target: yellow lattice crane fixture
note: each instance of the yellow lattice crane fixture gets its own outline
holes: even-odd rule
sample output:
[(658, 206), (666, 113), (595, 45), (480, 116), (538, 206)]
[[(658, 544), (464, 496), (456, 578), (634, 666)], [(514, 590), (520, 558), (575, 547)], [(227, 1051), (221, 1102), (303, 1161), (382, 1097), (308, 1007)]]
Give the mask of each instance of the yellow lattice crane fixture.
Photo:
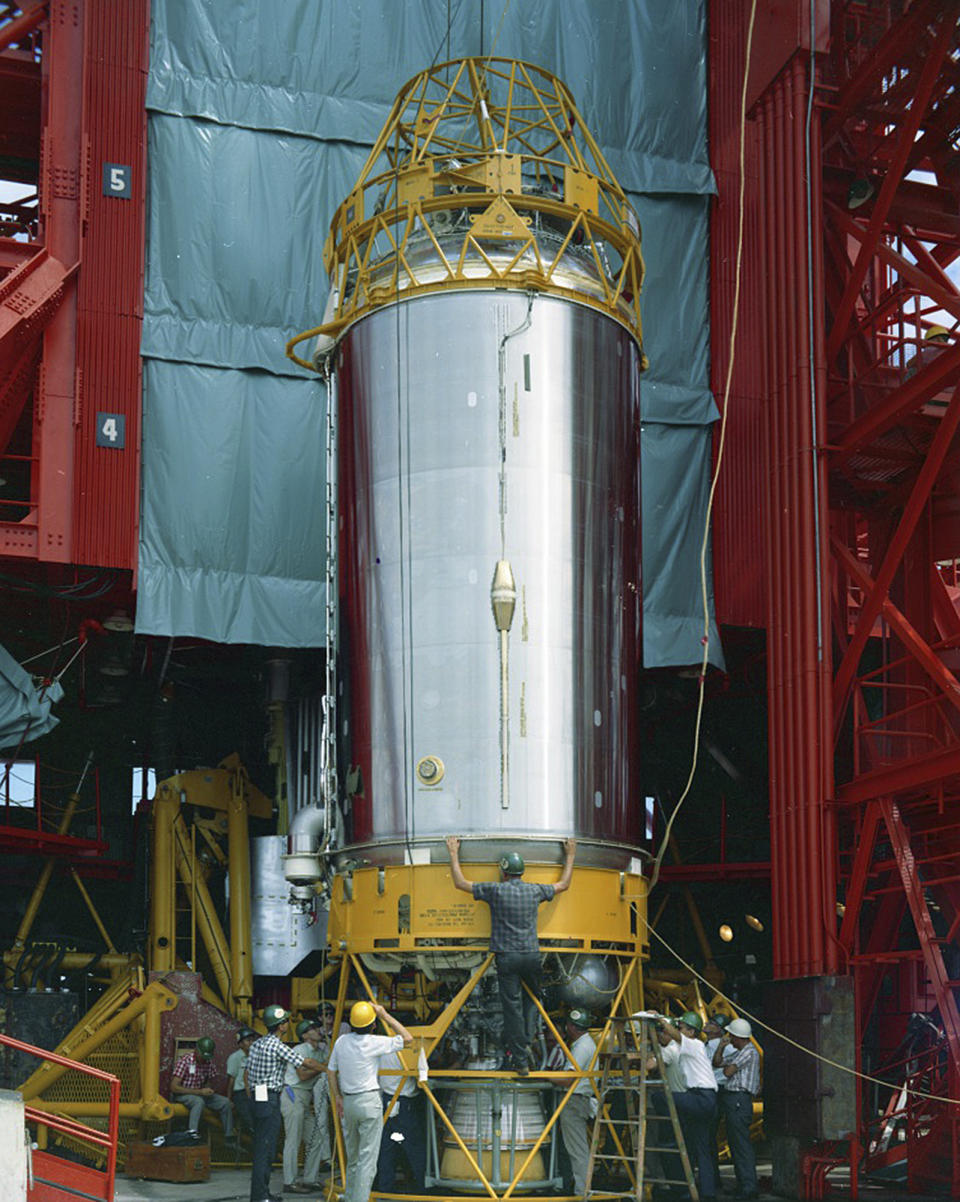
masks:
[(511, 288), (554, 294), (589, 305), (617, 319), (642, 343), (639, 299), (643, 276), (639, 221), (563, 82), (537, 66), (509, 59), (464, 58), (424, 70), (403, 87), (351, 193), (336, 211), (325, 247), (325, 262), (332, 284), (323, 323), (289, 341), (286, 353), (305, 368), (317, 365), (295, 354), (296, 345), (315, 336), (320, 356), (355, 319), (397, 299), (446, 289)]

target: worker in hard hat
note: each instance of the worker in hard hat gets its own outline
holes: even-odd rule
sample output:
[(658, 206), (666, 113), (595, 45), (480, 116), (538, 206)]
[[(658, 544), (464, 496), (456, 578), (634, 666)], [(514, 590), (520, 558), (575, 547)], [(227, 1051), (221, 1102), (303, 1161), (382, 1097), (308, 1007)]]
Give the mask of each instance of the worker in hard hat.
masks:
[(701, 1036), (703, 1022), (699, 1014), (689, 1011), (676, 1020), (659, 1015), (660, 1028), (670, 1038), (662, 1053), (665, 1064), (675, 1059), (686, 1088), (683, 1092), (673, 1092), (673, 1098), (680, 1121), (691, 1167), (696, 1169), (701, 1202), (716, 1198), (718, 1186), (714, 1155), (710, 1146), (717, 1103), (717, 1082)]
[[(297, 1180), (301, 1144), (312, 1135), (313, 1120), (311, 1115), (314, 1083), (315, 1079), (323, 1074), (319, 1071), (288, 1064), (285, 1071), (283, 1090), (281, 1094), (281, 1114), (284, 1128), (283, 1169), (283, 1193), (316, 1193), (318, 1187), (319, 1151), (312, 1162), (308, 1153), (304, 1166), (303, 1179)], [(320, 1019), (306, 1019), (297, 1024), (296, 1033), (299, 1042), (294, 1048), (295, 1053), (323, 1062), (319, 1050), (322, 1027)]]
[(926, 329), (923, 336), (922, 342), (915, 355), (907, 362), (905, 370), (905, 379), (909, 379), (921, 369), (933, 362), (950, 344), (950, 333), (943, 325), (933, 324)]
[[(383, 1111), (378, 1073), (383, 1057), (390, 1057), (413, 1041), (410, 1032), (381, 1005), (359, 1000), (350, 1010), (350, 1032), (337, 1037), (327, 1065), (330, 1093), (342, 1124), (346, 1162), (344, 1202), (367, 1202), (377, 1170), (382, 1130)], [(378, 1017), (393, 1031), (394, 1035), (379, 1035), (373, 1030)]]
[[(715, 1053), (729, 1021), (729, 1016), (721, 1012), (715, 1012), (707, 1016), (703, 1031), (706, 1053), (712, 1064)], [(715, 1172), (719, 1181), (719, 1150), (718, 1131), (721, 1114), (719, 1102), (719, 1095), (726, 1081), (721, 1068), (714, 1067), (714, 1076), (718, 1086), (718, 1104), (714, 1117), (710, 1145), (714, 1160)], [(732, 1054), (732, 1049), (728, 1043), (725, 1050), (726, 1055)]]
[[(574, 1184), (574, 1193), (581, 1196), (585, 1195), (587, 1167), (589, 1158), (588, 1122), (597, 1114), (597, 1098), (590, 1078), (584, 1076), (577, 1083), (560, 1114), (560, 1126), (564, 1144), (570, 1161)], [(589, 1070), (595, 1061), (596, 1044), (589, 1032), (590, 1017), (587, 1011), (575, 1006), (568, 1013), (565, 1025), (566, 1040), (575, 1066), (582, 1071)], [(567, 1085), (576, 1078), (559, 1079)]]
[[(504, 1069), (526, 1075), (529, 1071), (528, 1047), (533, 1037), (537, 1012), (532, 996), (539, 997), (541, 992), (541, 967), (536, 916), (540, 905), (570, 888), (577, 842), (571, 838), (564, 842), (565, 862), (560, 880), (553, 885), (522, 881), (525, 865), (522, 856), (512, 850), (499, 859), (501, 882), (471, 882), (464, 877), (459, 860), (460, 838), (450, 835), (445, 842), (450, 856), (451, 876), (455, 887), (489, 904), (491, 916), (490, 950), (495, 953), (499, 992), (503, 1016)], [(526, 984), (529, 994), (521, 987)]]
[(193, 1048), (180, 1057), (174, 1068), (170, 1087), (173, 1100), (186, 1106), (188, 1111), (188, 1130), (196, 1132), (204, 1109), (208, 1108), (217, 1113), (223, 1128), (224, 1136), (229, 1140), (233, 1134), (233, 1110), (229, 1099), (215, 1092), (210, 1083), (217, 1074), (213, 1061), (216, 1046), (211, 1036), (200, 1036)]
[[(654, 1090), (650, 1099), (654, 1110), (660, 1118), (655, 1148), (650, 1149), (651, 1155), (659, 1159), (660, 1169), (659, 1177), (675, 1184), (684, 1180), (684, 1168), (675, 1137), (672, 1123), (668, 1121), (670, 1113), (664, 1094), (658, 1090)], [(661, 1049), (664, 1082), (675, 1100), (677, 1095), (686, 1091), (686, 1079), (679, 1066), (678, 1047), (666, 1032), (662, 1022), (657, 1022), (655, 1033)], [(657, 1058), (651, 1055), (647, 1062), (647, 1072), (651, 1074), (658, 1070)], [(654, 1197), (669, 1196), (674, 1192), (668, 1185), (665, 1189), (654, 1189)]]
[(738, 1018), (729, 1023), (712, 1062), (723, 1071), (725, 1081), (719, 1097), (725, 1121), (728, 1142), (736, 1176), (738, 1190), (737, 1199), (756, 1199), (758, 1195), (755, 1154), (750, 1135), (754, 1099), (760, 1094), (760, 1067), (759, 1054), (752, 1040), (752, 1028), (748, 1021)]
[(257, 1038), (257, 1033), (248, 1027), (241, 1027), (236, 1034), (237, 1047), (229, 1056), (226, 1063), (226, 1071), (229, 1082), (230, 1099), (234, 1109), (235, 1122), (253, 1131), (252, 1102), (246, 1092), (245, 1079), (245, 1070), (249, 1049)]
[[(314, 1115), (314, 1122), (307, 1146), (306, 1159), (311, 1168), (317, 1166), (312, 1176), (308, 1176), (305, 1168), (305, 1180), (318, 1180), (321, 1167), (330, 1165), (332, 1153), (330, 1099), (327, 1072), (323, 1072), (314, 1079), (312, 1096)], [(328, 1003), (324, 1003), (319, 1010), (320, 1037), (315, 1054), (316, 1058), (327, 1064), (333, 1040), (332, 1032), (334, 1017), (334, 1007)]]
[(248, 1054), (246, 1070), (246, 1088), (253, 1101), (254, 1131), (250, 1202), (273, 1202), (270, 1186), (270, 1175), (282, 1121), (280, 1101), (286, 1066), (291, 1065), (316, 1072), (323, 1071), (323, 1064), (288, 1047), (281, 1038), (288, 1026), (291, 1015), (281, 1005), (271, 1004), (263, 1010), (263, 1021), (268, 1033), (253, 1043)]

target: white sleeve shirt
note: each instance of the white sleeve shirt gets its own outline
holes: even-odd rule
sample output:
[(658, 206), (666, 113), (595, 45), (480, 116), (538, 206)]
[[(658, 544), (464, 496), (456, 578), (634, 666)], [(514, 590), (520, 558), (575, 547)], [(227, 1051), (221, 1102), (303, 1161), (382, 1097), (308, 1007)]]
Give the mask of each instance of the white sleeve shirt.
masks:
[(350, 1032), (337, 1038), (328, 1063), (328, 1071), (337, 1072), (339, 1089), (342, 1094), (355, 1094), (379, 1090), (378, 1071), (380, 1067), (380, 1059), (400, 1050), (405, 1045), (401, 1035), (388, 1036)]
[(687, 1089), (704, 1088), (715, 1092), (718, 1087), (711, 1064), (704, 1045), (701, 1041), (681, 1034), (679, 1049), (679, 1065), (685, 1081)]

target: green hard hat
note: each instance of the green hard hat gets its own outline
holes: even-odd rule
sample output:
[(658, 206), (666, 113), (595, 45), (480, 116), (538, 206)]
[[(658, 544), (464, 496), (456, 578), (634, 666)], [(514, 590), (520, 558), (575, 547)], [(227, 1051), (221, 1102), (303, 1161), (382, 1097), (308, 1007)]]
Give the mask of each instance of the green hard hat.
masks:
[(702, 1031), (703, 1023), (700, 1015), (694, 1012), (688, 1011), (683, 1014), (677, 1021), (694, 1029), (699, 1032)]
[(213, 1056), (215, 1051), (215, 1044), (213, 1039), (208, 1036), (202, 1036), (197, 1041), (195, 1047), (196, 1052), (199, 1057), (206, 1061), (210, 1060)]
[(268, 1030), (275, 1028), (290, 1018), (290, 1013), (281, 1006), (277, 1004), (271, 1004), (266, 1006), (263, 1012), (263, 1021)]
[(306, 1032), (311, 1029), (322, 1030), (321, 1023), (315, 1019), (304, 1019), (297, 1025), (296, 1030), (297, 1038), (302, 1039)]
[(502, 855), (499, 861), (499, 866), (503, 873), (507, 875), (523, 875), (525, 868), (525, 864), (523, 858), (520, 854), (511, 851)]

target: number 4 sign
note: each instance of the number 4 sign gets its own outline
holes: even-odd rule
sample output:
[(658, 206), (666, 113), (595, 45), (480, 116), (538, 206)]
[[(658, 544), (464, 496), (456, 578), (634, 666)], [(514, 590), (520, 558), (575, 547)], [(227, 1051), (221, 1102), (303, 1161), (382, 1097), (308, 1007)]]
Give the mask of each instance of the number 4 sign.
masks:
[(97, 412), (97, 421), (95, 446), (122, 450), (125, 446), (125, 415), (102, 412)]

